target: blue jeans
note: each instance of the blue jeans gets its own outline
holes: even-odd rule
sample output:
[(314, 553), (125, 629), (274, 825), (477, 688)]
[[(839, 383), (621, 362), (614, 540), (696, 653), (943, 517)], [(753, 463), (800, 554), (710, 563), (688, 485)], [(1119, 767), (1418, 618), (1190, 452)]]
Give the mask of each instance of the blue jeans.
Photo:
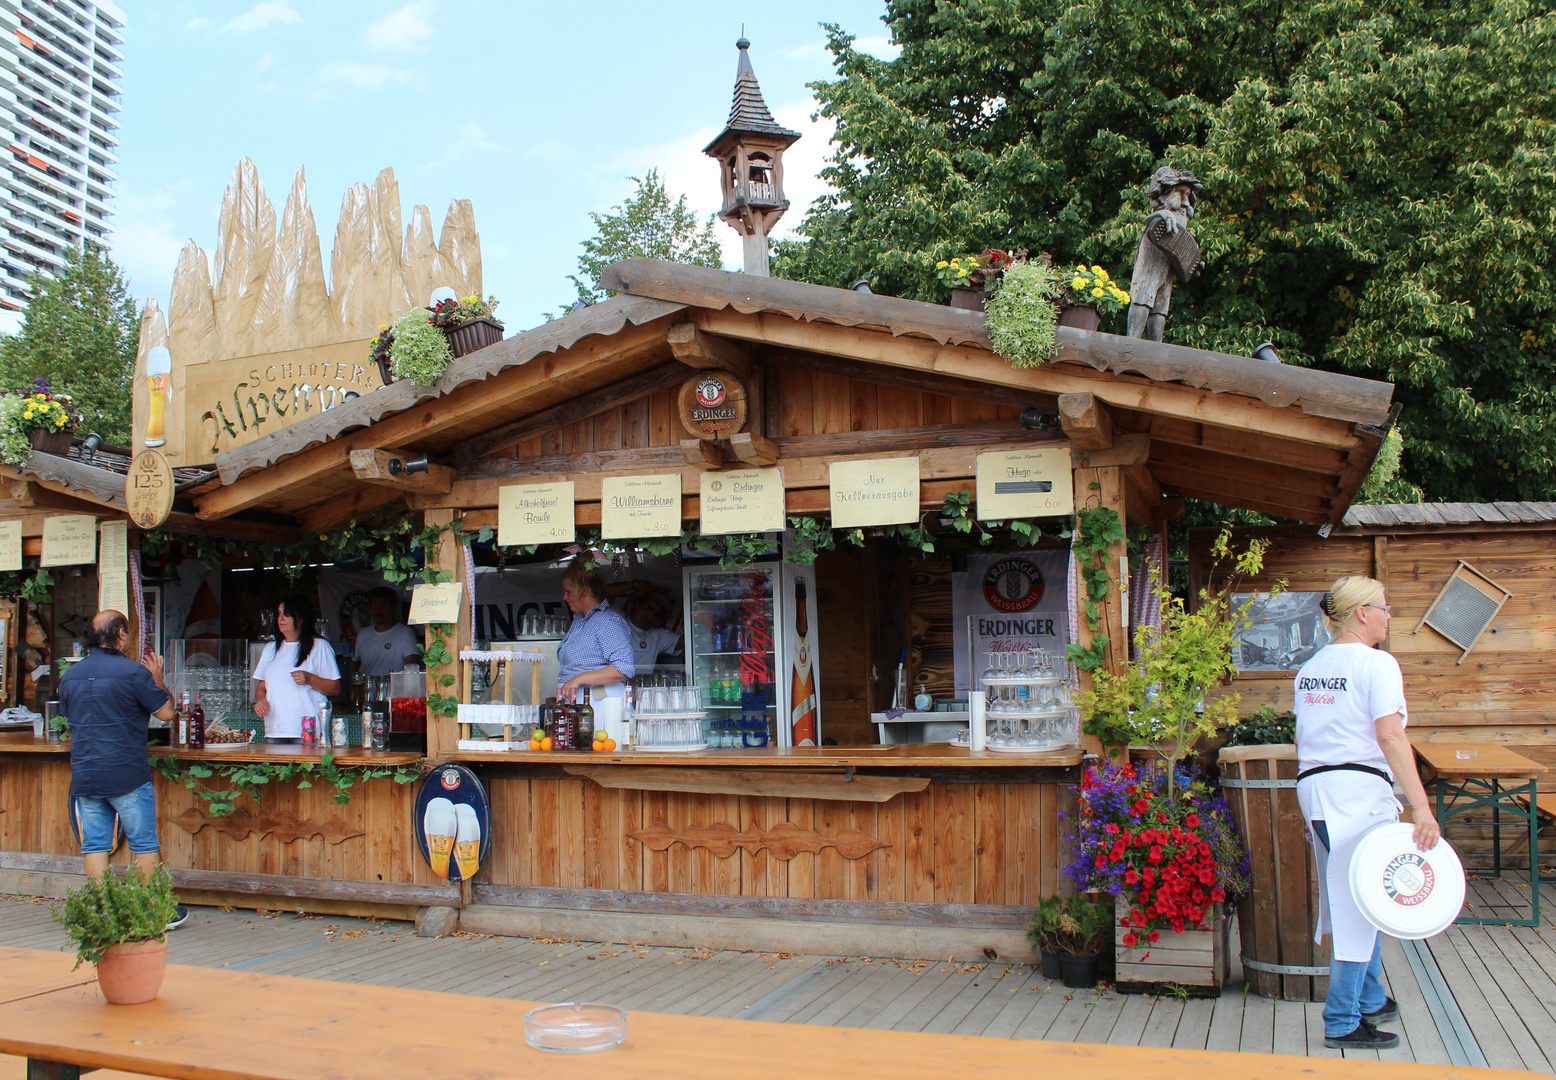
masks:
[(107, 798), (77, 795), (72, 802), (72, 810), (79, 830), (82, 854), (110, 853), (117, 847), (120, 828), (128, 841), (130, 851), (135, 854), (149, 854), (161, 850), (156, 825), (155, 797), (153, 783), (148, 783), (126, 794)]
[[(1381, 935), (1375, 933), (1375, 943), (1370, 962), (1331, 961), (1329, 987), (1323, 1011), (1326, 1037), (1339, 1037), (1349, 1034), (1359, 1026), (1362, 1013), (1375, 1012), (1385, 1007), (1387, 996), (1381, 980)], [(1323, 820), (1312, 821), (1314, 835), (1328, 848), (1328, 830)]]

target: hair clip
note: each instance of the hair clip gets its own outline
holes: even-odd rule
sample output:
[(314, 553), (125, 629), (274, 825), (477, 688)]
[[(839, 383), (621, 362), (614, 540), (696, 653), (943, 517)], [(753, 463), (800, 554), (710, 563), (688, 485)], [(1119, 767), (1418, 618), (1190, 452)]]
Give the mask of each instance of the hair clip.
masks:
[(1334, 599), (1332, 591), (1325, 591), (1322, 597), (1321, 606), (1323, 613), (1331, 619), (1335, 617), (1334, 606)]

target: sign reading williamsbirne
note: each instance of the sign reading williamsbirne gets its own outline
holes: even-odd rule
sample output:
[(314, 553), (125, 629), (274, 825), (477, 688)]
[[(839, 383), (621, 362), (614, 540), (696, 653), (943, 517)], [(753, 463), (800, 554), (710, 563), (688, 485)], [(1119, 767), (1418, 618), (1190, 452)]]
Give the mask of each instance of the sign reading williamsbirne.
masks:
[(849, 528), (912, 523), (918, 521), (920, 510), (920, 464), (917, 456), (909, 457), (836, 462), (829, 465), (831, 523), (838, 528)]
[(567, 481), (545, 484), (523, 485), (507, 485), (499, 488), (498, 509), (498, 541), (501, 546), (535, 545), (575, 540), (574, 482)]
[(681, 477), (678, 473), (641, 476), (609, 477), (602, 479), (601, 536), (605, 539), (630, 539), (665, 536), (679, 536), (681, 532)]
[(990, 521), (1068, 515), (1074, 512), (1072, 467), (1069, 447), (976, 454), (976, 504), (978, 519)]
[(785, 508), (784, 489), (780, 469), (771, 468), (720, 472), (703, 472), (700, 476), (700, 532), (707, 535), (768, 532), (783, 529)]

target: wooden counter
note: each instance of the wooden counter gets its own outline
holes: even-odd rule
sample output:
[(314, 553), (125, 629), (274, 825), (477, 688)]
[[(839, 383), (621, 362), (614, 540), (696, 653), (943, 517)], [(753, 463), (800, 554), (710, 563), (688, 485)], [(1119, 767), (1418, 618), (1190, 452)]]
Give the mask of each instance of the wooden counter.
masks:
[(682, 753), (635, 751), (593, 752), (565, 751), (538, 752), (526, 750), (499, 752), (462, 751), (454, 759), (466, 762), (545, 764), (566, 764), (746, 768), (778, 767), (859, 768), (903, 767), (964, 768), (971, 766), (996, 769), (1069, 767), (1079, 765), (1083, 759), (1080, 748), (1027, 753), (977, 752), (947, 744), (899, 744), (875, 747), (772, 747), (713, 749)]
[[(241, 749), (223, 750), (196, 750), (156, 745), (148, 745), (148, 753), (152, 756), (165, 756), (231, 763), (281, 762), (321, 757), (327, 748), (309, 747), (298, 744), (255, 742)], [(369, 750), (356, 746), (335, 750), (335, 764), (343, 766), (392, 766), (412, 764), (421, 760), (423, 755), (414, 752)], [(70, 741), (50, 741), (37, 738), (31, 734), (0, 733), (0, 753), (32, 753), (69, 755)]]
[(8, 732), (0, 733), (0, 753), (22, 753), (69, 754), (70, 746), (69, 741), (52, 741), (38, 738), (29, 731), (23, 732)]

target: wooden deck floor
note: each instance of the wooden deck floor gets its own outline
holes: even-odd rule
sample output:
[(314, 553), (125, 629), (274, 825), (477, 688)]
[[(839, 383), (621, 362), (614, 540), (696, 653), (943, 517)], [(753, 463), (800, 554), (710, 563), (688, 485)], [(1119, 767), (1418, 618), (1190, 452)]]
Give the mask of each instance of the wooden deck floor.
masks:
[[(438, 940), (418, 938), (410, 925), (337, 917), (196, 908), (194, 920), (170, 937), (172, 962), (354, 982), (534, 1000), (601, 999), (637, 1010), (879, 1029), (1337, 1057), (1323, 1046), (1321, 1004), (1273, 1001), (1244, 993), (1239, 974), (1220, 998), (1193, 1000), (1065, 989), (1026, 965), (940, 963), (853, 957), (812, 957), (461, 935)], [(1533, 929), (1456, 927), (1431, 942), (1431, 951), (1487, 1062), (1494, 1066), (1556, 1073), (1556, 947)], [(1385, 938), (1385, 978), (1401, 1007), (1398, 1050), (1345, 1055), (1387, 1060), (1451, 1064), (1450, 1052), (1401, 943)], [(65, 941), (45, 901), (0, 899), (0, 945), (60, 949)], [(1489, 908), (1527, 897), (1527, 885), (1475, 882), (1477, 902)], [(1556, 887), (1544, 888), (1544, 930), (1556, 912)], [(0, 1061), (0, 1080), (11, 1075)]]

